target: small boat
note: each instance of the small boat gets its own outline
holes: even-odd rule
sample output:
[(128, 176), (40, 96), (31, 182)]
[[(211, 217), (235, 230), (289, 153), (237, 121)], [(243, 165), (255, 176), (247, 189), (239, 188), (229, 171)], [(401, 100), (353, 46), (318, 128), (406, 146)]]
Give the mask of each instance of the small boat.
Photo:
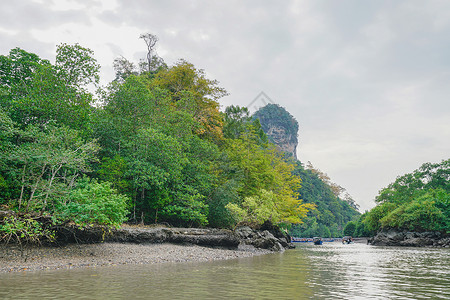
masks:
[(322, 245), (323, 242), (321, 237), (314, 237), (313, 239), (313, 243), (316, 245)]
[(305, 243), (308, 242), (309, 239), (307, 238), (301, 238), (295, 237), (291, 237), (291, 242)]
[(344, 236), (342, 239), (342, 243), (344, 244), (348, 244), (353, 243), (353, 238), (350, 236)]

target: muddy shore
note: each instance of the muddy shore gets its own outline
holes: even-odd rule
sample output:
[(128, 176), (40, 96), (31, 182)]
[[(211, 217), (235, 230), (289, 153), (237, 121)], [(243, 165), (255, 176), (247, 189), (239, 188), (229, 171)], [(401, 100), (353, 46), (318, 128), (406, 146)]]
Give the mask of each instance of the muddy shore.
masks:
[(23, 258), (18, 247), (11, 245), (0, 245), (0, 273), (4, 273), (22, 271), (36, 271), (50, 269), (67, 269), (85, 267), (91, 267), (111, 265), (138, 264), (155, 264), (171, 262), (203, 262), (217, 260), (223, 260), (249, 257), (273, 252), (268, 250), (249, 247), (241, 249), (235, 249), (213, 248), (194, 245), (178, 245), (166, 243), (162, 244), (133, 244), (111, 243), (86, 244), (71, 244), (60, 247), (34, 247), (26, 250)]
[(69, 226), (61, 227), (56, 230), (56, 241), (47, 246), (28, 246), (22, 254), (17, 244), (0, 244), (0, 273), (19, 271), (33, 271), (51, 269), (68, 269), (72, 268), (130, 264), (153, 264), (169, 262), (198, 262), (241, 258), (282, 251), (291, 247), (290, 237), (275, 227), (266, 224), (262, 229), (255, 230), (245, 226), (237, 228), (233, 231), (224, 229), (204, 228), (170, 228), (158, 226), (123, 226), (119, 229), (108, 229), (98, 226), (82, 228), (75, 226)]

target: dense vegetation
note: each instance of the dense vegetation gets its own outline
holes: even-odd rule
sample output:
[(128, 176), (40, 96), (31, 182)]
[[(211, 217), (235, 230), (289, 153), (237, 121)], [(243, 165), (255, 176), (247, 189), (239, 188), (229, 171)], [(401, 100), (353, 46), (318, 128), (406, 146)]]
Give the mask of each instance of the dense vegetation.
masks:
[[(310, 211), (302, 224), (297, 224), (292, 226), (290, 232), (293, 236), (304, 237), (322, 236), (325, 237), (337, 237), (342, 236), (344, 225), (348, 222), (359, 216), (358, 207), (349, 194), (340, 186), (332, 182), (326, 174), (314, 168), (310, 162), (305, 167), (300, 161), (296, 161), (291, 157), (287, 159), (295, 165), (294, 174), (302, 179), (301, 187), (297, 190), (299, 197), (304, 203), (308, 203), (314, 205), (315, 209)], [(272, 127), (279, 127), (283, 128), (285, 133), (288, 138), (283, 140), (297, 143), (298, 127), (298, 123), (293, 116), (286, 111), (283, 107), (275, 104), (269, 104), (258, 110), (252, 117), (260, 122), (263, 130), (268, 133), (270, 142), (278, 143), (271, 138), (269, 132)]]
[(444, 233), (450, 233), (450, 159), (437, 163), (425, 163), (418, 169), (413, 172), (399, 177), (385, 188), (381, 190), (376, 198), (377, 206), (368, 212), (362, 215), (358, 221), (347, 225), (349, 234), (354, 227), (354, 236), (363, 236), (372, 235), (383, 229), (395, 229), (421, 232), (428, 231), (436, 231)]
[(315, 205), (316, 209), (310, 211), (302, 224), (293, 225), (291, 229), (291, 234), (295, 236), (304, 237), (311, 237), (315, 236), (328, 237), (340, 237), (344, 234), (343, 231), (345, 225), (359, 216), (358, 206), (343, 188), (334, 183), (332, 183), (326, 175), (308, 164), (306, 168), (299, 162), (298, 162), (294, 173), (302, 178), (302, 185), (299, 191), (302, 200), (306, 203), (311, 203)]
[(204, 71), (183, 60), (168, 67), (161, 58), (149, 59), (147, 65), (141, 63), (140, 68), (123, 58), (115, 60), (116, 79), (105, 88), (101, 88), (96, 96), (90, 92), (99, 86), (99, 66), (93, 56), (92, 51), (79, 45), (58, 45), (55, 64), (17, 47), (0, 58), (0, 203), (2, 210), (14, 210), (28, 222), (4, 219), (0, 231), (11, 237), (23, 231), (24, 225), (35, 227), (37, 235), (45, 233), (33, 220), (40, 216), (48, 216), (56, 223), (72, 221), (79, 225), (98, 224), (117, 226), (126, 221), (134, 223), (168, 223), (181, 226), (203, 226), (232, 227), (239, 223), (260, 224), (267, 220), (277, 224), (300, 223), (313, 206), (300, 200), (298, 193), (301, 180), (295, 172), (295, 165), (284, 160), (282, 154), (269, 142), (258, 121), (251, 118), (245, 108), (231, 107), (220, 113), (218, 100), (227, 93), (216, 81), (206, 78)]

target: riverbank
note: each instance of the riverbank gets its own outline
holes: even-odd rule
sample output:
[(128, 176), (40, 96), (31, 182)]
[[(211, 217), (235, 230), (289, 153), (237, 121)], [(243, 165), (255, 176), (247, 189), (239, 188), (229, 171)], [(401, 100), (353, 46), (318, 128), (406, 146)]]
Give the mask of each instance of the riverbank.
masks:
[(233, 231), (224, 229), (204, 228), (170, 228), (158, 226), (129, 226), (125, 225), (119, 229), (109, 229), (98, 226), (81, 228), (76, 226), (66, 226), (57, 228), (55, 245), (26, 247), (22, 256), (19, 246), (12, 244), (0, 244), (0, 272), (31, 271), (50, 269), (67, 269), (81, 267), (91, 267), (109, 265), (136, 264), (149, 264), (169, 262), (197, 262), (241, 258), (281, 251), (292, 247), (289, 236), (270, 224), (266, 224), (258, 231), (245, 226), (240, 227)]
[(411, 232), (403, 230), (393, 229), (389, 229), (378, 232), (377, 235), (370, 239), (369, 242), (371, 245), (382, 246), (396, 246), (419, 247), (437, 247), (450, 248), (450, 234), (445, 234), (438, 232)]
[(108, 243), (86, 244), (70, 244), (59, 247), (34, 247), (27, 249), (22, 258), (19, 248), (13, 245), (0, 245), (0, 273), (14, 272), (19, 271), (34, 271), (54, 269), (68, 269), (84, 267), (92, 267), (112, 265), (173, 263), (184, 262), (202, 262), (218, 260), (224, 260), (248, 257), (270, 253), (273, 251), (248, 247), (242, 247), (242, 249), (235, 249), (213, 248), (194, 245), (178, 245), (166, 243), (162, 244), (128, 244), (106, 242)]

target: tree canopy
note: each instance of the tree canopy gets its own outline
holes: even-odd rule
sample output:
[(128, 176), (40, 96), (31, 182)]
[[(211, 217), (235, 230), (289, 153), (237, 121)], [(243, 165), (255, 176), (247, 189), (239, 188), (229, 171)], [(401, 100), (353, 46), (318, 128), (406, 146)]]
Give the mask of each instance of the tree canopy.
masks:
[[(401, 230), (418, 231), (437, 231), (446, 233), (450, 233), (450, 160), (448, 159), (437, 163), (425, 163), (415, 171), (398, 177), (395, 181), (381, 190), (376, 198), (377, 206), (362, 216), (358, 222), (363, 230), (366, 234), (375, 234), (378, 230), (393, 228)], [(361, 235), (358, 231), (356, 235)]]
[(116, 78), (95, 97), (90, 91), (99, 84), (99, 66), (91, 50), (78, 45), (60, 44), (54, 64), (22, 49), (12, 49), (9, 54), (0, 56), (0, 174), (0, 204), (19, 212), (49, 215), (57, 222), (73, 221), (81, 226), (92, 223), (117, 226), (126, 221), (133, 223), (157, 223), (164, 222), (180, 226), (214, 226), (231, 228), (242, 222), (257, 225), (269, 220), (276, 224), (301, 223), (313, 205), (302, 202), (298, 195), (301, 179), (295, 173), (295, 166), (270, 144), (258, 120), (251, 117), (245, 108), (233, 107), (220, 111), (219, 99), (228, 94), (217, 80), (208, 79), (205, 72), (183, 59), (168, 67), (162, 59), (151, 57), (154, 44), (144, 36), (149, 52), (146, 66), (138, 67), (123, 57), (114, 60)]

